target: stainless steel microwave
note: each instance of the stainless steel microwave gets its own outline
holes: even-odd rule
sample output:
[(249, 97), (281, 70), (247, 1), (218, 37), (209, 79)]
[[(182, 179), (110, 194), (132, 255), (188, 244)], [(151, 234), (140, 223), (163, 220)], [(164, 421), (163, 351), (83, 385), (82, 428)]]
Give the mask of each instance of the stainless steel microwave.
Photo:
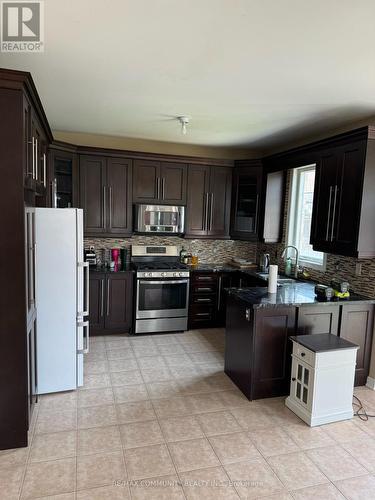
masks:
[(145, 204), (137, 204), (135, 207), (135, 232), (144, 233), (184, 234), (185, 212), (185, 206), (179, 206), (155, 205)]

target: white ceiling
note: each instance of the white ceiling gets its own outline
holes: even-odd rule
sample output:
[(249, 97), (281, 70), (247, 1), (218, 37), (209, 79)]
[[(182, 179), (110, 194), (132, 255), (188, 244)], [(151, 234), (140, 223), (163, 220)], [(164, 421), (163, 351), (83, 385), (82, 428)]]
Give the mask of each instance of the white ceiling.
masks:
[[(1, 66), (30, 71), (34, 78), (52, 128), (56, 130), (94, 133), (214, 146), (248, 146), (252, 148), (268, 149), (294, 139), (333, 128), (343, 124), (375, 115), (375, 53), (374, 32), (375, 4), (373, 0), (179, 0), (45, 0), (45, 52), (41, 54), (0, 54)], [(188, 136), (182, 136), (177, 122), (172, 117), (183, 114), (191, 116)]]

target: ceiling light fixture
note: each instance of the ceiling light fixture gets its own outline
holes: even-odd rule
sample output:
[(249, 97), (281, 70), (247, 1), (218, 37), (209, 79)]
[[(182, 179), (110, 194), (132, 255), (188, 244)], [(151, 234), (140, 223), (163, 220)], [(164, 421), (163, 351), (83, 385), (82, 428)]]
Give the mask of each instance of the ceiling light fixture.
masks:
[(187, 133), (187, 126), (189, 123), (189, 118), (186, 116), (179, 116), (178, 119), (181, 125), (181, 133), (184, 135), (188, 134)]

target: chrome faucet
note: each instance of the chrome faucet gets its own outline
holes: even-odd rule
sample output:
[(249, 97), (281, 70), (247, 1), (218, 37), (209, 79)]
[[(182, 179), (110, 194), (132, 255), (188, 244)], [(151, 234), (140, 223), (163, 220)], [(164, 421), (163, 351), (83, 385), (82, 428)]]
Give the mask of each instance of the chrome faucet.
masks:
[(286, 254), (288, 249), (291, 248), (295, 250), (295, 260), (294, 277), (297, 278), (298, 278), (299, 266), (298, 267), (299, 257), (299, 253), (298, 248), (292, 245), (289, 245), (285, 247), (284, 248), (281, 254), (281, 259), (283, 259), (284, 258)]

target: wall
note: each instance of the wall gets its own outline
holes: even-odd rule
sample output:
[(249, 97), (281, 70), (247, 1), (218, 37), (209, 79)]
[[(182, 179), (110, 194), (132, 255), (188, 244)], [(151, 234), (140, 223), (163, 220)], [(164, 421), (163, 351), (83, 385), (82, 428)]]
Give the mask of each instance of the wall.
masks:
[(261, 152), (243, 148), (215, 147), (197, 145), (181, 143), (171, 143), (159, 141), (155, 141), (132, 138), (75, 132), (53, 131), (53, 135), (55, 139), (72, 144), (85, 146), (143, 152), (154, 153), (191, 156), (231, 160), (238, 159), (258, 158), (262, 156)]
[(132, 236), (134, 237), (124, 239), (108, 238), (85, 238), (85, 249), (92, 244), (100, 256), (103, 250), (105, 251), (105, 258), (109, 260), (111, 248), (125, 248), (129, 251), (131, 245), (176, 245), (180, 248), (183, 247), (191, 253), (198, 255), (200, 263), (209, 263), (222, 264), (227, 262), (233, 257), (244, 258), (255, 261), (257, 245), (252, 243), (230, 240), (191, 240), (175, 237), (149, 236)]

